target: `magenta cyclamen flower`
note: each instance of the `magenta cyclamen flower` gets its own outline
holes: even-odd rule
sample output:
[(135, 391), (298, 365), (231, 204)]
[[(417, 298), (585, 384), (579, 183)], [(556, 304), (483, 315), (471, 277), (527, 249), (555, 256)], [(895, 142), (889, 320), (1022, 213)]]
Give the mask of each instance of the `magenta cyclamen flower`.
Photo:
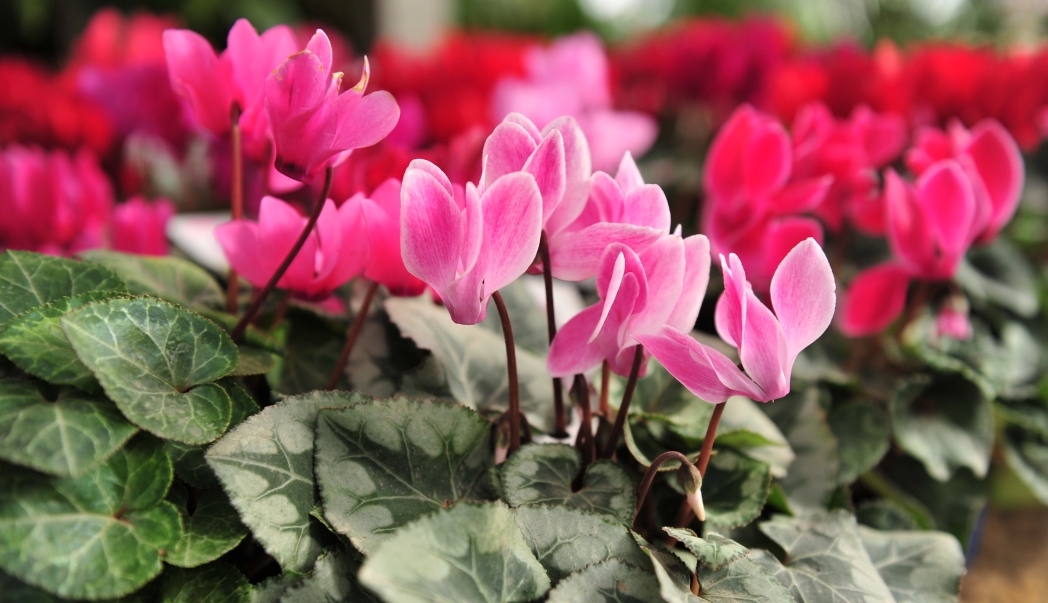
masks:
[(771, 401), (789, 394), (792, 368), (799, 353), (825, 332), (833, 317), (836, 299), (834, 278), (828, 260), (819, 245), (811, 238), (799, 244), (785, 256), (771, 280), (770, 297), (774, 313), (758, 299), (748, 281), (742, 264), (733, 253), (727, 260), (720, 256), (725, 282), (725, 290), (718, 302), (715, 315), (717, 330), (723, 340), (737, 348), (745, 372), (722, 353), (695, 340), (671, 324), (656, 334), (639, 336), (639, 340), (666, 369), (693, 393), (707, 402), (719, 403), (734, 395), (745, 396), (757, 401)]
[(160, 256), (167, 255), (169, 248), (166, 232), (167, 223), (175, 213), (175, 206), (166, 199), (157, 199), (151, 202), (137, 196), (117, 206), (113, 212), (110, 233), (110, 241), (113, 249), (129, 253)]
[(339, 95), (343, 73), (331, 73), (332, 51), (330, 40), (322, 30), (318, 30), (303, 51), (291, 56), (269, 75), (265, 84), (266, 105), (276, 148), (276, 168), (288, 177), (308, 183), (317, 173), (341, 159), (347, 151), (375, 144), (389, 134), (399, 120), (399, 109), (395, 100), (388, 92), (380, 91), (364, 96), (370, 72), (366, 59), (361, 80), (352, 88)]
[(666, 325), (675, 330), (691, 331), (696, 321), (708, 282), (710, 265), (709, 242), (704, 235), (696, 235), (683, 239), (677, 234), (666, 234), (639, 254), (626, 245), (615, 243), (607, 247), (600, 262), (596, 284), (601, 300), (574, 317), (558, 331), (551, 345), (548, 364), (551, 375), (563, 377), (585, 372), (608, 359), (612, 371), (624, 376), (630, 374), (636, 344), (643, 341), (643, 336), (656, 334)]
[(367, 199), (361, 192), (348, 199), (346, 204), (359, 203), (364, 214), (370, 251), (370, 258), (364, 273), (365, 277), (386, 287), (390, 294), (400, 296), (418, 296), (425, 290), (426, 284), (407, 271), (401, 251), (401, 201), (402, 183), (395, 179), (389, 179), (376, 188)]
[[(362, 272), (368, 261), (367, 233), (359, 204), (345, 204), (339, 209), (329, 198), (325, 203), (315, 227), (288, 269), (276, 284), (278, 288), (289, 290), (301, 297), (312, 300), (321, 300), (327, 297), (337, 288)], [(216, 229), (216, 234), (233, 268), (255, 287), (262, 287), (273, 275), (305, 227), (307, 219), (286, 202), (267, 196), (262, 199), (257, 223), (247, 220), (237, 220), (219, 225)]]
[(485, 318), (488, 302), (492, 294), (524, 274), (535, 258), (541, 234), (543, 205), (541, 193), (535, 177), (526, 172), (511, 172), (480, 188), (469, 182), (465, 188), (455, 187), (439, 168), (426, 160), (413, 160), (406, 171), (401, 196), (401, 248), (405, 267), (412, 274), (432, 287), (445, 303), (453, 320), (460, 324), (476, 324)]

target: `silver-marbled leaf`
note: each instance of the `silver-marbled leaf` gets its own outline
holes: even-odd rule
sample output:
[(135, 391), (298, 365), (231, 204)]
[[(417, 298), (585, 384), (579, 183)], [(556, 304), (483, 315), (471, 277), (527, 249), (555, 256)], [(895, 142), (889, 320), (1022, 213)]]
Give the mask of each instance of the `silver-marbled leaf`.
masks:
[(356, 578), (360, 565), (347, 554), (340, 551), (332, 551), (318, 558), (311, 574), (299, 581), (285, 587), (279, 598), (279, 603), (379, 603), (379, 599), (361, 587)]
[(659, 583), (652, 572), (618, 559), (611, 559), (600, 563), (586, 567), (562, 580), (549, 594), (548, 603), (649, 603), (661, 600), (659, 593)]
[(891, 591), (896, 603), (957, 603), (961, 578), (965, 572), (965, 559), (959, 543), (952, 535), (933, 531), (881, 531), (859, 525), (859, 534), (866, 550), (881, 576)]
[(707, 533), (704, 538), (698, 536), (691, 530), (684, 528), (678, 528), (664, 527), (663, 530), (670, 536), (682, 544), (696, 556), (697, 560), (711, 570), (716, 571), (746, 556), (750, 552), (747, 548), (735, 541), (715, 533)]

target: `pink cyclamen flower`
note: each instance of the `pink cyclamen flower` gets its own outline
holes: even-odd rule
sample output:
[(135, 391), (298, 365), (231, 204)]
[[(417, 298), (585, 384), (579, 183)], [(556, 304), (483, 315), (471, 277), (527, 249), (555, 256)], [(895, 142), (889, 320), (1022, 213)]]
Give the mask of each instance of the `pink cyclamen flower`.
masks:
[(972, 337), (972, 327), (969, 317), (969, 307), (966, 298), (962, 295), (951, 295), (940, 307), (935, 323), (935, 329), (938, 337), (948, 337), (959, 340), (964, 340)]
[(690, 331), (694, 327), (708, 283), (710, 262), (709, 242), (704, 235), (696, 235), (683, 239), (677, 234), (666, 234), (639, 254), (629, 247), (620, 243), (609, 244), (602, 257), (596, 283), (600, 301), (576, 315), (560, 329), (551, 344), (547, 367), (553, 377), (564, 377), (584, 372), (608, 360), (612, 371), (624, 376), (630, 374), (636, 345), (643, 340), (643, 336), (656, 334), (665, 326), (678, 330)]
[(735, 253), (747, 265), (753, 285), (759, 292), (767, 291), (773, 272), (788, 251), (807, 238), (822, 241), (822, 227), (815, 219), (799, 215), (815, 210), (823, 201), (833, 181), (832, 175), (792, 179), (793, 153), (789, 135), (777, 120), (744, 104), (733, 113), (712, 143), (704, 169), (704, 186), (707, 196), (703, 211), (703, 230), (709, 235), (713, 253), (720, 254)]
[(276, 149), (276, 168), (288, 177), (307, 183), (319, 172), (339, 161), (350, 150), (375, 144), (391, 132), (399, 118), (399, 109), (393, 96), (384, 90), (364, 96), (369, 77), (369, 68), (366, 59), (360, 81), (353, 88), (339, 94), (343, 73), (332, 73), (332, 50), (330, 41), (322, 30), (318, 30), (303, 51), (291, 56), (266, 78), (265, 100)]
[(118, 251), (137, 254), (163, 256), (168, 254), (169, 248), (166, 232), (167, 223), (175, 212), (174, 205), (166, 199), (157, 199), (151, 202), (137, 195), (116, 207), (113, 213), (110, 232), (110, 243), (112, 248)]
[(399, 180), (389, 179), (384, 182), (367, 197), (363, 193), (359, 193), (347, 200), (346, 204), (360, 204), (364, 217), (370, 253), (370, 258), (363, 275), (374, 282), (384, 285), (390, 294), (398, 296), (418, 296), (425, 290), (426, 284), (411, 274), (405, 266), (401, 251), (401, 201), (402, 185)]
[(605, 249), (612, 243), (623, 243), (639, 253), (663, 236), (670, 233), (671, 220), (668, 202), (662, 189), (658, 185), (645, 184), (631, 154), (627, 152), (622, 158), (615, 178), (604, 172), (596, 172), (591, 178), (590, 193), (582, 213), (566, 228), (550, 236), (551, 267), (553, 276), (564, 280), (577, 281), (586, 279), (596, 274)]
[[(325, 203), (314, 228), (302, 248), (277, 284), (278, 288), (289, 290), (301, 297), (312, 300), (321, 300), (329, 296), (335, 289), (361, 273), (368, 262), (367, 234), (360, 204), (345, 204), (339, 209), (329, 198)], [(261, 200), (258, 223), (247, 220), (237, 220), (220, 225), (216, 229), (216, 234), (232, 267), (253, 286), (262, 287), (270, 279), (293, 246), (307, 223), (307, 218), (290, 205), (279, 199), (267, 196)]]
[(405, 174), (401, 198), (401, 248), (406, 269), (431, 287), (441, 297), (455, 323), (475, 324), (485, 319), (488, 302), (493, 293), (525, 273), (537, 254), (542, 224), (542, 196), (535, 177), (526, 172), (514, 172), (503, 175), (488, 186), (453, 187), (446, 175), (432, 163), (418, 159), (411, 162)]
[(828, 260), (819, 245), (812, 239), (807, 239), (790, 251), (776, 270), (771, 282), (770, 297), (774, 313), (758, 299), (748, 281), (742, 264), (735, 255), (721, 260), (725, 281), (725, 290), (718, 302), (715, 315), (717, 330), (723, 340), (737, 348), (744, 372), (722, 353), (693, 339), (673, 326), (666, 326), (657, 334), (645, 335), (638, 338), (659, 362), (690, 391), (707, 402), (719, 403), (734, 395), (742, 395), (757, 401), (771, 401), (789, 394), (792, 368), (799, 353), (824, 333), (833, 317), (836, 300), (834, 279)]
[(976, 214), (971, 232), (979, 243), (991, 242), (1013, 216), (1018, 206), (1024, 179), (1024, 165), (1018, 146), (1012, 136), (994, 119), (985, 119), (974, 126), (970, 131), (957, 121), (952, 121), (946, 131), (930, 128), (923, 128), (917, 132), (915, 146), (906, 153), (906, 165), (916, 174), (921, 174), (942, 159), (954, 158), (959, 162), (971, 182), (976, 201)]
[(253, 155), (261, 154), (268, 135), (268, 123), (265, 110), (264, 84), (268, 75), (299, 48), (291, 29), (284, 25), (273, 27), (260, 36), (246, 19), (239, 19), (230, 30), (227, 40), (227, 49), (219, 56), (204, 37), (190, 30), (169, 29), (162, 34), (171, 86), (177, 94), (187, 101), (201, 126), (218, 135), (229, 133), (231, 126), (231, 110), (235, 102), (241, 110), (240, 123), (249, 151)]

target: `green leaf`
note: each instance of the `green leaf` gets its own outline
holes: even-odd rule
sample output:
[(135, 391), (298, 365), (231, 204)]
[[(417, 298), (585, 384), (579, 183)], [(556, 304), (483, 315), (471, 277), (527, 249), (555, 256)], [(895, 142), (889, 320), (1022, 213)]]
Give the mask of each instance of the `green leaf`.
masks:
[(859, 476), (877, 465), (889, 449), (890, 427), (888, 420), (880, 410), (869, 404), (858, 402), (851, 402), (833, 408), (829, 416), (829, 425), (837, 441), (839, 454), (838, 483), (842, 485), (854, 482)]
[(628, 530), (621, 524), (611, 522), (602, 515), (562, 506), (526, 505), (515, 509), (514, 514), (516, 523), (529, 547), (546, 571), (552, 584), (556, 584), (569, 575), (593, 564), (612, 559), (623, 561), (638, 566), (645, 566), (647, 559)]
[(386, 603), (459, 603), (463, 601), (479, 601), (508, 603), (532, 601), (544, 595), (550, 587), (549, 579), (515, 524), (512, 512), (503, 503), (485, 504), (462, 503), (423, 518), (401, 529), (380, 545), (364, 563), (358, 576), (362, 584), (380, 595)]
[(783, 399), (766, 405), (764, 409), (786, 436), (796, 457), (787, 474), (780, 482), (792, 509), (798, 512), (814, 511), (823, 509), (837, 485), (839, 469), (838, 444), (828, 424), (825, 411), (820, 401), (823, 391), (815, 386), (791, 393)]
[[(540, 307), (535, 298), (529, 290), (527, 279), (519, 279), (499, 290), (511, 318), (515, 345), (544, 356), (549, 350), (549, 340), (547, 314), (544, 306)], [(499, 339), (503, 337), (500, 318), (495, 304), (492, 299), (488, 305), (486, 318), (479, 325), (498, 335)], [(559, 282), (555, 281), (555, 288)]]
[(239, 355), (239, 361), (235, 369), (231, 374), (237, 376), (259, 375), (267, 373), (276, 366), (276, 361), (272, 353), (266, 350), (247, 345), (243, 345), (238, 347)]
[[(414, 340), (418, 347), (430, 350), (443, 366), (450, 389), (456, 401), (481, 412), (506, 410), (508, 402), (508, 386), (504, 339), (487, 329), (454, 324), (445, 308), (434, 305), (426, 296), (415, 298), (388, 298), (384, 304), (389, 317), (405, 336)], [(544, 357), (517, 347), (516, 356), (520, 388), (520, 408), (533, 426), (545, 432), (553, 431), (552, 398), (551, 384)]]
[(191, 515), (187, 508), (189, 500), (188, 491), (179, 484), (175, 484), (168, 493), (168, 500), (174, 504), (182, 516), (183, 528), (182, 535), (178, 542), (167, 554), (165, 561), (171, 565), (187, 568), (197, 567), (215, 560), (234, 548), (247, 534), (247, 529), (242, 525), (238, 516), (222, 489), (199, 490), (195, 492), (195, 507)]
[(147, 436), (140, 436), (130, 442), (93, 473), (78, 479), (52, 478), (13, 468), (4, 468), (5, 479), (0, 487), (0, 567), (22, 580), (63, 597), (97, 599), (119, 597), (134, 591), (160, 573), (162, 568), (160, 550), (169, 548), (178, 540), (181, 529), (179, 514), (172, 504), (161, 500), (172, 480), (172, 467), (157, 442)]
[(699, 562), (711, 570), (719, 570), (749, 554), (748, 549), (735, 541), (715, 533), (709, 533), (703, 538), (698, 537), (694, 532), (688, 529), (666, 527), (662, 529), (670, 536), (680, 542), (694, 554)]
[[(859, 523), (879, 530), (916, 530), (921, 527), (904, 507), (893, 501), (881, 499), (869, 501), (862, 504), (857, 508), (856, 516)], [(929, 516), (929, 524), (932, 521)]]
[(105, 291), (96, 291), (59, 299), (46, 305), (29, 310), (11, 319), (0, 328), (0, 351), (25, 372), (54, 384), (72, 385), (91, 393), (99, 393), (101, 389), (93, 374), (79, 359), (62, 330), (60, 319), (67, 313), (89, 303), (113, 297), (116, 293)]
[(304, 578), (299, 574), (291, 572), (285, 572), (268, 578), (257, 584), (252, 585), (249, 595), (249, 603), (280, 603), (281, 597), (291, 586), (300, 583)]
[(636, 502), (633, 481), (623, 468), (611, 461), (598, 461), (588, 465), (581, 489), (573, 491), (572, 484), (582, 468), (581, 454), (573, 447), (562, 444), (527, 444), (517, 450), (501, 467), (501, 479), (506, 501), (512, 506), (541, 503), (573, 507), (606, 515), (623, 524), (631, 524)]
[(102, 266), (95, 264), (29, 252), (9, 250), (0, 255), (0, 324), (4, 324), (15, 316), (34, 308), (45, 305), (63, 298), (96, 291), (107, 291), (126, 294), (127, 288), (123, 281), (113, 272)]
[(564, 579), (549, 594), (548, 603), (647, 603), (660, 600), (658, 581), (651, 572), (617, 559), (611, 559), (588, 567)]
[(140, 427), (163, 438), (194, 444), (210, 442), (223, 433), (230, 423), (231, 401), (225, 390), (212, 382), (232, 372), (238, 363), (237, 347), (221, 328), (204, 318), (180, 307), (152, 298), (118, 298), (88, 305), (62, 317), (63, 328), (81, 361), (91, 369), (109, 396), (129, 419)]
[(972, 533), (976, 528), (980, 514), (987, 504), (987, 482), (975, 477), (969, 469), (963, 468), (956, 470), (948, 481), (942, 482), (929, 475), (924, 465), (918, 460), (908, 455), (900, 455), (885, 467), (887, 476), (895, 486), (913, 497), (919, 505), (914, 510), (913, 516), (917, 521), (927, 524), (922, 516), (925, 508), (934, 520), (933, 528), (949, 532), (962, 542), (968, 542)]
[(164, 572), (161, 590), (161, 603), (246, 603), (250, 592), (250, 585), (245, 577), (233, 566), (219, 561), (205, 566), (193, 569), (186, 569), (177, 567), (169, 568)]
[(1036, 431), (1024, 429), (1017, 425), (1007, 425), (1004, 430), (1003, 444), (1006, 460), (1009, 466), (1037, 499), (1048, 505), (1048, 437)]
[(916, 531), (896, 531), (884, 532), (860, 526), (858, 530), (865, 548), (880, 575), (890, 589), (896, 603), (957, 603), (961, 578), (965, 572), (965, 559), (959, 543), (953, 536), (940, 532)]
[(194, 263), (175, 257), (154, 257), (134, 255), (105, 250), (92, 250), (79, 253), (82, 258), (107, 267), (124, 279), (130, 292), (136, 295), (152, 295), (173, 303), (191, 307), (206, 307), (220, 309), (224, 307), (225, 294), (213, 277), (205, 270)]
[(897, 441), (902, 448), (923, 462), (929, 474), (939, 481), (947, 481), (957, 467), (969, 467), (978, 478), (986, 475), (994, 437), (993, 414), (991, 404), (975, 384), (958, 376), (943, 376), (937, 379), (919, 377), (901, 385), (891, 400), (893, 430)]
[(339, 533), (346, 535), (360, 551), (369, 554), (399, 528), (425, 514), (444, 508), (458, 500), (483, 498), (487, 490), (486, 478), (492, 459), (490, 448), (491, 425), (476, 412), (454, 403), (394, 398), (360, 403), (347, 408), (322, 410), (317, 420), (315, 469), (326, 518)]
[(703, 479), (701, 489), (708, 522), (727, 528), (746, 525), (758, 517), (770, 492), (771, 478), (769, 466), (730, 450), (723, 450), (712, 456)]
[[(285, 355), (273, 385), (275, 390), (288, 395), (293, 395), (326, 389), (327, 382), (336, 363), (345, 340), (345, 331), (317, 315), (307, 311), (291, 308), (285, 320), (288, 325), (287, 337), (284, 345)], [(350, 390), (349, 381), (343, 376), (336, 389), (343, 390)], [(361, 337), (361, 342), (367, 340)]]
[(789, 561), (784, 565), (766, 551), (754, 551), (749, 557), (770, 571), (787, 588), (798, 601), (831, 601), (845, 603), (894, 603), (893, 596), (864, 548), (854, 517), (842, 510), (826, 514), (819, 514), (803, 519), (788, 518), (781, 516), (760, 524), (761, 531), (783, 548)]
[(992, 303), (1028, 318), (1033, 317), (1039, 310), (1038, 283), (1036, 272), (1024, 255), (1015, 247), (1005, 239), (999, 239), (990, 245), (972, 248), (961, 263), (955, 276), (956, 281), (963, 287), (973, 301), (977, 303)]
[(280, 603), (314, 603), (322, 601), (332, 603), (379, 603), (378, 599), (359, 585), (355, 579), (360, 566), (344, 552), (330, 552), (318, 558), (311, 574), (300, 581), (287, 587), (283, 592), (279, 600)]
[(62, 389), (54, 401), (48, 401), (34, 385), (25, 381), (8, 380), (0, 382), (0, 458), (50, 474), (62, 477), (79, 477), (93, 470), (121, 447), (139, 430), (127, 421), (115, 406), (106, 399), (86, 395), (71, 389)]
[(364, 395), (341, 392), (315, 392), (288, 398), (250, 417), (211, 446), (206, 457), (241, 518), (269, 554), (275, 557), (285, 571), (305, 572), (309, 569), (322, 550), (316, 535), (327, 531), (308, 515), (316, 503), (313, 467), (314, 429), (320, 408), (347, 406), (367, 399)]

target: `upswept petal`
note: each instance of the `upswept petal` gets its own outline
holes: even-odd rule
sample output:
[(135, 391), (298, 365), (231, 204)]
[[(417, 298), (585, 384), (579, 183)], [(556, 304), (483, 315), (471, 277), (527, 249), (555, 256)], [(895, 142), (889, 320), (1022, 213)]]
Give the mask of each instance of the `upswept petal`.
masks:
[(228, 65), (219, 60), (209, 42), (197, 33), (189, 30), (168, 29), (163, 34), (163, 42), (171, 85), (175, 92), (189, 103), (202, 127), (216, 134), (224, 134), (230, 130), (230, 109), (233, 99), (233, 92), (229, 85)]
[[(258, 235), (260, 243), (259, 257), (268, 268), (269, 272), (265, 280), (270, 277), (293, 246), (307, 222), (307, 218), (290, 205), (276, 198), (266, 196), (260, 202)], [(278, 283), (278, 287), (298, 289), (311, 282), (315, 273), (316, 241), (315, 236), (310, 236)]]
[(689, 332), (695, 325), (708, 285), (711, 264), (710, 245), (709, 241), (705, 235), (694, 235), (684, 239), (685, 259), (685, 270), (682, 289), (676, 304), (667, 320), (666, 325), (682, 332)]
[(776, 214), (786, 215), (810, 212), (816, 209), (822, 204), (834, 181), (834, 178), (831, 174), (817, 178), (810, 178), (792, 182), (786, 185), (782, 190), (775, 194), (769, 204), (769, 209)]
[(395, 179), (389, 179), (377, 188), (371, 195), (371, 199), (362, 199), (361, 203), (369, 245), (369, 260), (364, 273), (368, 279), (383, 284), (393, 296), (413, 296), (421, 294), (426, 287), (425, 283), (409, 273), (405, 267), (401, 252), (400, 222), (401, 182)]
[(680, 297), (684, 282), (685, 270), (685, 248), (683, 239), (675, 235), (664, 235), (639, 254), (647, 279), (646, 289), (649, 293), (645, 304), (638, 303), (630, 325), (631, 334), (656, 332), (665, 325)]
[(571, 227), (578, 230), (579, 222), (585, 220), (583, 227), (602, 222), (620, 223), (624, 221), (622, 215), (625, 208), (625, 199), (624, 194), (617, 182), (609, 175), (603, 172), (597, 172), (592, 175), (590, 193), (585, 210)]
[(824, 333), (832, 321), (836, 304), (835, 283), (831, 268), (823, 250), (813, 238), (807, 238), (789, 252), (777, 268), (771, 282), (770, 295), (773, 309), (784, 334), (788, 358), (787, 373), (801, 350), (810, 345)]
[(923, 209), (916, 201), (916, 192), (913, 187), (904, 181), (892, 170), (888, 169), (885, 174), (884, 202), (887, 219), (888, 240), (895, 256), (917, 269), (922, 269), (935, 259), (935, 240), (930, 234), (928, 219), (925, 215)]
[[(601, 299), (607, 299), (612, 296), (610, 292), (614, 278), (615, 268), (619, 261), (619, 256), (623, 256), (623, 267), (624, 273), (636, 273), (641, 282), (647, 283), (647, 277), (644, 265), (635, 251), (628, 246), (621, 243), (616, 242), (608, 245), (603, 252), (596, 275), (595, 284), (598, 295)], [(642, 305), (646, 302), (647, 290), (646, 287), (641, 300)]]
[(542, 228), (542, 198), (534, 178), (529, 174), (519, 172), (506, 175), (496, 181), (485, 192), (481, 200), (483, 215), (483, 247), (480, 253), (488, 262), (484, 291), (487, 296), (524, 274), (536, 256)]
[(218, 225), (215, 229), (215, 234), (221, 246), (230, 265), (246, 280), (253, 286), (262, 288), (272, 275), (277, 265), (270, 265), (260, 253), (260, 248), (258, 236), (258, 224), (246, 220), (237, 220)]
[(732, 201), (741, 193), (741, 184), (743, 180), (743, 167), (745, 152), (750, 136), (758, 117), (752, 106), (745, 104), (734, 111), (713, 140), (708, 152), (704, 168), (704, 183), (713, 196)]
[(875, 334), (883, 330), (902, 314), (905, 305), (908, 287), (912, 277), (910, 271), (905, 267), (889, 261), (859, 273), (852, 282), (842, 300), (843, 313), (840, 322), (840, 329), (851, 338)]
[[(330, 199), (326, 199), (317, 222), (310, 236), (316, 240), (319, 251), (316, 255), (314, 263), (314, 278), (318, 281), (325, 281), (339, 265), (344, 242), (342, 225), (340, 221), (341, 213)], [(347, 213), (355, 209), (359, 218), (359, 208), (357, 204), (348, 204)]]
[[(598, 283), (604, 280), (604, 291), (601, 295), (603, 302), (603, 307), (601, 315), (587, 343), (591, 343), (598, 335), (614, 303), (625, 272), (626, 264), (626, 257), (624, 252), (620, 251), (615, 255), (615, 259), (610, 273), (603, 279), (598, 279)], [(605, 276), (604, 271), (602, 271), (601, 277)]]
[[(605, 302), (601, 301), (574, 316), (559, 330), (551, 343), (547, 364), (550, 374), (555, 377), (567, 377), (587, 371), (600, 364), (602, 360), (618, 351), (614, 343), (615, 337), (613, 332), (618, 330), (630, 312), (637, 292), (635, 279), (631, 278), (620, 287), (620, 294), (616, 296), (617, 311), (610, 311), (605, 315)], [(605, 327), (601, 329), (601, 334), (595, 339), (590, 338), (603, 316)]]
[(332, 47), (329, 38), (322, 29), (317, 29), (307, 44), (306, 50), (317, 57), (325, 73), (330, 77), (333, 60)]
[[(756, 399), (762, 399), (763, 395), (753, 382), (729, 359), (719, 352), (702, 344), (685, 334), (671, 327), (665, 327), (657, 334), (639, 335), (638, 340), (663, 366), (690, 391), (701, 399), (711, 403), (723, 402), (733, 395), (743, 395)], [(726, 382), (735, 386), (728, 386)]]
[(555, 209), (564, 195), (565, 187), (565, 164), (563, 138), (559, 131), (554, 130), (539, 145), (526, 161), (521, 171), (530, 174), (534, 177), (542, 198), (542, 213), (543, 223)]
[(598, 223), (578, 231), (555, 235), (550, 239), (551, 269), (553, 276), (561, 280), (574, 281), (584, 280), (597, 274), (601, 259), (606, 248), (613, 243), (621, 243), (634, 250), (644, 250), (666, 233), (654, 229), (626, 224)]
[(512, 122), (508, 118), (498, 125), (485, 141), (482, 155), (485, 159), (484, 168), (484, 186), (490, 186), (500, 177), (509, 173), (520, 171), (538, 146), (538, 144), (523, 126), (518, 123)]
[(324, 290), (332, 291), (356, 276), (363, 273), (366, 267), (370, 265), (371, 258), (367, 223), (362, 204), (344, 204), (338, 210), (338, 220), (341, 231), (342, 244), (339, 253), (338, 267), (332, 272), (324, 284)]
[(744, 160), (741, 167), (745, 194), (752, 199), (758, 199), (766, 197), (783, 186), (789, 178), (792, 162), (792, 154), (789, 137), (782, 125), (772, 120), (763, 120), (754, 129), (744, 151)]
[(363, 95), (353, 90), (349, 90), (338, 96), (334, 104), (335, 112), (337, 116), (337, 130), (332, 145), (339, 149), (353, 149), (371, 146), (383, 139), (393, 130), (400, 118), (400, 109), (395, 99), (389, 92), (382, 90)]
[(592, 164), (590, 146), (586, 136), (579, 124), (573, 117), (565, 116), (554, 119), (541, 130), (544, 137), (554, 130), (560, 131), (563, 139), (565, 162), (565, 192), (561, 201), (545, 222), (546, 231), (550, 235), (557, 233), (569, 226), (584, 210), (589, 193)]
[(761, 274), (763, 278), (753, 286), (763, 292), (768, 290), (775, 271), (780, 266), (782, 261), (797, 245), (808, 239), (813, 239), (817, 245), (821, 245), (823, 240), (823, 229), (821, 223), (814, 219), (806, 217), (792, 216), (772, 221), (764, 234), (763, 255), (761, 265)]
[(746, 318), (746, 275), (744, 267), (738, 257), (734, 254), (730, 254), (727, 261), (722, 254), (720, 259), (725, 288), (717, 303), (715, 310), (715, 326), (719, 336), (728, 344), (737, 347), (742, 347)]
[(463, 239), (462, 214), (450, 191), (450, 186), (434, 177), (430, 168), (438, 169), (427, 161), (417, 160), (412, 162), (405, 174), (401, 195), (401, 217), (400, 236), (403, 261), (408, 272), (432, 286), (443, 296), (442, 291), (456, 276)]
[(626, 151), (623, 155), (618, 167), (615, 178), (616, 182), (624, 194), (626, 194), (639, 187), (645, 184), (641, 174), (630, 151)]
[(668, 233), (671, 227), (671, 217), (667, 199), (662, 188), (656, 185), (642, 184), (635, 187), (625, 195), (622, 221), (631, 224), (650, 227)]
[(955, 160), (946, 160), (932, 166), (920, 176), (917, 182), (918, 198), (925, 212), (931, 229), (927, 234), (935, 234), (943, 255), (956, 261), (960, 259), (971, 240), (972, 228), (976, 210), (974, 193), (971, 184), (962, 167)]
[(742, 343), (739, 347), (740, 360), (747, 374), (763, 391), (768, 400), (780, 398), (788, 393), (790, 386), (788, 370), (792, 364), (788, 362), (786, 343), (782, 328), (775, 316), (750, 290), (746, 294), (746, 302)]
[(985, 120), (973, 128), (967, 151), (980, 178), (991, 203), (991, 216), (988, 231), (983, 235), (982, 240), (992, 240), (1000, 229), (1011, 219), (1017, 208), (1024, 181), (1024, 167), (1021, 154), (1014, 140), (996, 120)]

